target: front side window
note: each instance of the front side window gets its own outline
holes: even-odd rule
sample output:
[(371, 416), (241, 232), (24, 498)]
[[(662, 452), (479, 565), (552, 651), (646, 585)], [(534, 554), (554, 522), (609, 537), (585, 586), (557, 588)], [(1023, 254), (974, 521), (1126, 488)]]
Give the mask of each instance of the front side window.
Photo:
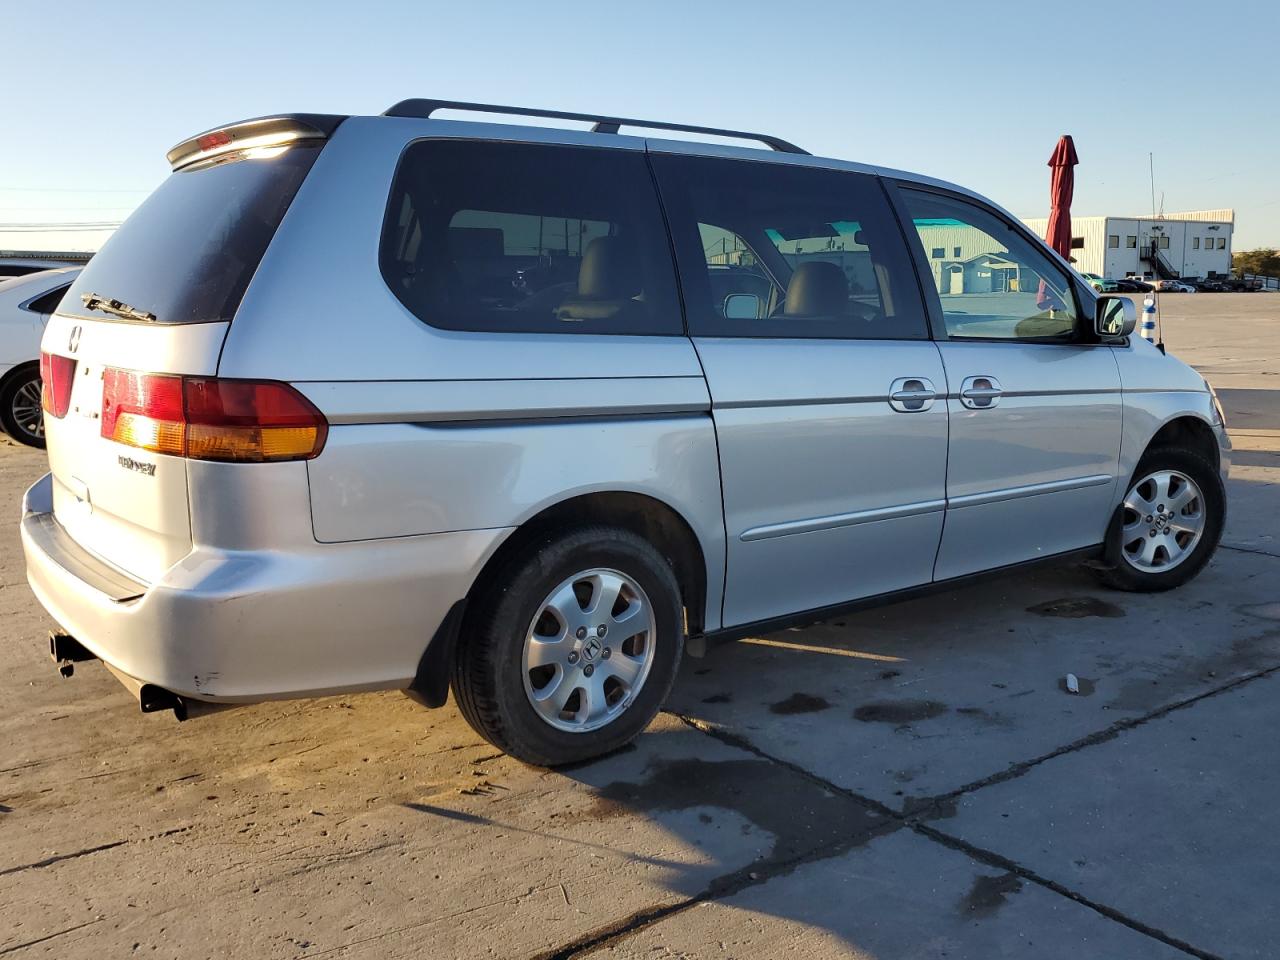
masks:
[(1119, 235), (1108, 235), (1108, 248), (1113, 249), (1118, 249), (1120, 239)]
[(1200, 238), (1196, 236), (1193, 240), (1193, 249), (1200, 249)]
[(1126, 249), (1136, 249), (1137, 245), (1137, 237), (1133, 235), (1126, 235)]
[(459, 330), (562, 333), (683, 334), (683, 328), (668, 240), (643, 154), (628, 151), (460, 140), (429, 140), (413, 143), (405, 152), (393, 184), (380, 249), (381, 270), (388, 285), (410, 311), (433, 326)]
[(1158, 239), (1158, 245), (1160, 249), (1168, 249), (1170, 245), (1170, 238), (1167, 236), (1160, 236)]
[(677, 250), (690, 331), (699, 335), (785, 338), (926, 339), (927, 325), (906, 249), (879, 181), (868, 175), (779, 164), (685, 156), (653, 157)]
[(1225, 249), (1225, 238), (1217, 238), (1217, 249), (1221, 250)]
[(1065, 340), (1074, 338), (1077, 322), (1075, 299), (1067, 276), (1038, 245), (991, 211), (956, 197), (904, 188), (902, 195), (923, 249), (941, 242), (958, 243), (968, 255), (963, 260), (929, 264), (949, 339)]

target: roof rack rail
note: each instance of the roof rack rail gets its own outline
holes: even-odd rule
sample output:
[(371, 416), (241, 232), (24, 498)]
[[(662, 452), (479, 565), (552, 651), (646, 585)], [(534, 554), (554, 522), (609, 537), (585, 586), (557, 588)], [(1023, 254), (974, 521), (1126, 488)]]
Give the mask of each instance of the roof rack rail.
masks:
[(622, 126), (705, 134), (738, 139), (758, 141), (779, 152), (809, 155), (807, 151), (787, 141), (772, 135), (658, 121), (654, 121), (499, 105), (415, 98), (400, 101), (384, 112), (383, 116), (429, 118), (435, 111), (444, 109), (592, 122), (591, 132), (616, 134)]

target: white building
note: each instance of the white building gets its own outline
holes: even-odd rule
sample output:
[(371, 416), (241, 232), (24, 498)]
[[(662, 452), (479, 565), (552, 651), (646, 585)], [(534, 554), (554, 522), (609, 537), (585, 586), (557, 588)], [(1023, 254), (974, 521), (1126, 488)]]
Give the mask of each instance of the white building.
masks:
[[(1160, 218), (1100, 216), (1072, 218), (1072, 256), (1077, 270), (1111, 279), (1133, 276), (1176, 277), (1230, 276), (1234, 211), (1230, 209), (1170, 213)], [(1043, 237), (1047, 228), (1048, 219), (1029, 219), (1024, 222)]]

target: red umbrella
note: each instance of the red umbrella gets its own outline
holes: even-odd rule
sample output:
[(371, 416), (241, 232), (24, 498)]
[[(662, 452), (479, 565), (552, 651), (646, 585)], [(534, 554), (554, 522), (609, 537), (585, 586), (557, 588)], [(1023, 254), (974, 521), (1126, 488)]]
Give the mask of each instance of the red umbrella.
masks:
[(1051, 209), (1045, 241), (1065, 259), (1071, 259), (1071, 220), (1070, 211), (1074, 188), (1074, 167), (1078, 162), (1071, 135), (1063, 135), (1059, 140), (1047, 164), (1052, 168), (1051, 181)]
[[(1070, 210), (1074, 189), (1074, 167), (1078, 162), (1071, 135), (1063, 135), (1059, 140), (1048, 162), (1051, 169), (1051, 209), (1046, 232), (1046, 242), (1065, 259), (1071, 261), (1071, 221)], [(1061, 307), (1042, 279), (1039, 286), (1037, 302), (1041, 309)]]

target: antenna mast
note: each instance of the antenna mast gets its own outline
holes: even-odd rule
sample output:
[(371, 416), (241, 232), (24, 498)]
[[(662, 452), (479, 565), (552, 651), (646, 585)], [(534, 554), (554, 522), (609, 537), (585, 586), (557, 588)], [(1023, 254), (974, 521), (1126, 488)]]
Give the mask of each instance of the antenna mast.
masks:
[[(1159, 305), (1159, 289), (1157, 280), (1157, 286), (1153, 293), (1154, 304), (1156, 311), (1157, 339), (1156, 346), (1162, 353), (1166, 352), (1163, 338), (1162, 315)], [(1157, 217), (1155, 197), (1153, 152), (1149, 152), (1149, 171), (1153, 221)], [(1158, 265), (1160, 255), (1159, 251), (1158, 238), (1150, 235), (1152, 260), (1153, 265)], [(1163, 197), (1162, 195), (1161, 210), (1163, 209)]]

